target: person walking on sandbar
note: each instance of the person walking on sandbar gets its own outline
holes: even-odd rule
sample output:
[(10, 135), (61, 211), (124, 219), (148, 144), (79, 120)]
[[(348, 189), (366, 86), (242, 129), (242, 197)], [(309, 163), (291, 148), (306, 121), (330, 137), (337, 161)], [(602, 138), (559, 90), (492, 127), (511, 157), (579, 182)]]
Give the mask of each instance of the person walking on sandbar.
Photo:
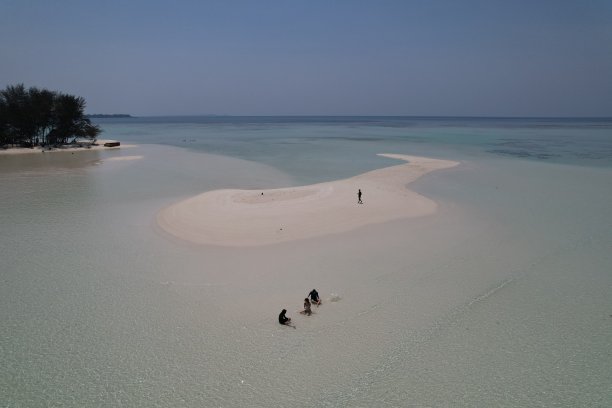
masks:
[(358, 204), (363, 204), (362, 199), (362, 193), (360, 189), (358, 191)]

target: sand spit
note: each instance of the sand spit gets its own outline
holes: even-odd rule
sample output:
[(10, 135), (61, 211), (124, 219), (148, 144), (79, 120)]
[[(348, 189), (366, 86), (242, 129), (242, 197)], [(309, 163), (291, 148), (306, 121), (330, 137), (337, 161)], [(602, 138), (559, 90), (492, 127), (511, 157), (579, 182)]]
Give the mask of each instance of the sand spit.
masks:
[(125, 161), (138, 160), (143, 158), (145, 156), (139, 155), (133, 155), (131, 156), (125, 156), (113, 157), (105, 159), (103, 160), (106, 161)]
[(120, 146), (112, 147), (107, 147), (103, 145), (108, 142), (117, 142), (114, 140), (104, 140), (98, 139), (95, 146), (86, 143), (71, 145), (67, 145), (57, 148), (45, 148), (38, 146), (31, 148), (23, 148), (19, 147), (6, 149), (0, 149), (0, 155), (30, 154), (65, 152), (87, 151), (102, 150), (112, 150), (136, 146), (134, 145), (129, 145), (121, 144)]
[[(437, 207), (435, 202), (406, 188), (407, 184), (432, 171), (457, 166), (458, 162), (395, 154), (379, 154), (386, 157), (407, 161), (408, 163), (372, 171), (347, 179), (305, 186), (267, 190), (242, 190), (230, 189), (210, 191), (167, 207), (158, 213), (157, 220), (160, 227), (172, 235), (192, 243), (225, 246), (259, 246), (349, 231), (366, 225), (385, 222), (397, 219), (422, 216), (434, 213)], [(363, 193), (363, 204), (357, 204), (357, 192), (360, 188)]]

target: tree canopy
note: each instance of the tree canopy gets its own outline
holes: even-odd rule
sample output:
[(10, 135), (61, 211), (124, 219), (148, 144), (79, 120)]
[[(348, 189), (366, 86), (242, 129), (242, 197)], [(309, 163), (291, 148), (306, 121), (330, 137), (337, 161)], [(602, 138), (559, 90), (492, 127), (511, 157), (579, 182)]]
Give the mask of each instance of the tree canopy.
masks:
[(22, 84), (8, 86), (0, 92), (0, 145), (20, 145), (24, 146), (45, 145), (59, 145), (71, 143), (80, 138), (94, 139), (102, 132), (98, 126), (91, 123), (84, 113), (86, 104), (84, 98), (34, 87), (27, 88)]

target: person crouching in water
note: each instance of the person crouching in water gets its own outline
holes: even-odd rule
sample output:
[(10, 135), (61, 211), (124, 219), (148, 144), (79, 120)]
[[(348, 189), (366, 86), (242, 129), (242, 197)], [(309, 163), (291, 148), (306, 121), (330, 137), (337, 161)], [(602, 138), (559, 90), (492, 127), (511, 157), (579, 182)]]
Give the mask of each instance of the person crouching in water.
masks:
[(313, 289), (309, 294), (310, 300), (311, 298), (311, 303), (318, 305), (322, 304), (321, 303), (318, 292), (317, 293), (316, 289)]
[(304, 314), (310, 316), (312, 313), (311, 308), (311, 304), (308, 298), (305, 298), (304, 301), (304, 310), (299, 313)]
[(279, 315), (278, 319), (280, 324), (283, 325), (291, 326), (291, 318), (287, 317), (286, 316), (287, 309), (283, 309)]

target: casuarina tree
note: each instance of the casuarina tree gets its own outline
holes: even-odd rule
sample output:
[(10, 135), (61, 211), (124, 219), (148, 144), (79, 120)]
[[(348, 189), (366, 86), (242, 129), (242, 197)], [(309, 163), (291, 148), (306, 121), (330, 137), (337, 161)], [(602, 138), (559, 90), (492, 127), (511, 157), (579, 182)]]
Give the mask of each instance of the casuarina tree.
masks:
[(84, 113), (86, 104), (84, 98), (34, 87), (26, 89), (22, 83), (17, 85), (8, 86), (0, 92), (0, 144), (5, 145), (9, 144), (26, 146), (43, 145), (56, 145), (74, 142), (80, 138), (95, 139), (101, 131), (99, 127), (91, 123)]

